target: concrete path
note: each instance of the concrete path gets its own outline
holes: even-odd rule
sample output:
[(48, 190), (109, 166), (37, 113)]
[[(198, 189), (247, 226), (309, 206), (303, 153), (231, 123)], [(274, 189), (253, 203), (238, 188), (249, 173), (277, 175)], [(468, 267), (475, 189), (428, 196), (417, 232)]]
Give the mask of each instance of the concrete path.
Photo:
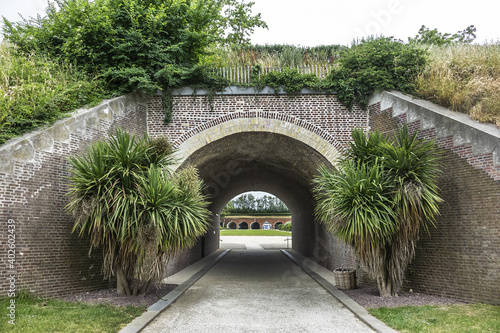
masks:
[(260, 249), (260, 250), (264, 249), (268, 250), (275, 249), (292, 249), (292, 243), (291, 236), (220, 236), (221, 241), (220, 246), (221, 249), (237, 249), (241, 250), (248, 249)]
[[(234, 248), (209, 271), (193, 285), (174, 303), (151, 322), (142, 332), (174, 332), (178, 333), (211, 332), (223, 333), (250, 332), (374, 332), (279, 250), (264, 250), (258, 239), (253, 237), (245, 237), (250, 239), (242, 249)], [(222, 243), (231, 244), (241, 244), (243, 237), (235, 243), (234, 239), (229, 241), (224, 238)]]

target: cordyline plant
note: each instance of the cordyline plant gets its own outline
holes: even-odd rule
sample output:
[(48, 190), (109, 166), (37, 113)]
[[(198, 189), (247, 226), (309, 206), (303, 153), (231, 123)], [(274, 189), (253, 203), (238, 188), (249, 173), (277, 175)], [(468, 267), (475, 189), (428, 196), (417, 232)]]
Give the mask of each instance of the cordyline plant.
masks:
[(346, 156), (337, 169), (332, 171), (325, 168), (320, 168), (320, 174), (315, 180), (314, 196), (317, 202), (316, 217), (326, 225), (328, 230), (346, 243), (352, 246), (361, 264), (371, 278), (376, 279), (379, 291), (381, 296), (395, 296), (402, 286), (406, 268), (415, 255), (415, 250), (421, 229), (428, 231), (429, 225), (434, 225), (435, 217), (439, 214), (438, 205), (442, 200), (439, 195), (436, 180), (440, 172), (439, 151), (434, 142), (417, 139), (417, 133), (410, 135), (406, 126), (399, 130), (391, 141), (376, 131), (367, 135), (360, 129), (353, 130), (351, 143)]
[(118, 128), (116, 134), (105, 141), (99, 141), (91, 146), (84, 155), (69, 157), (71, 168), (69, 199), (66, 209), (76, 218), (73, 232), (78, 231), (81, 237), (90, 237), (91, 249), (102, 248), (104, 260), (102, 270), (106, 277), (110, 278), (116, 275), (118, 294), (136, 295), (145, 293), (152, 281), (162, 279), (168, 258), (179, 250), (194, 245), (198, 238), (206, 232), (208, 214), (206, 198), (202, 194), (202, 183), (193, 167), (188, 167), (174, 174), (169, 171), (168, 166), (173, 164), (171, 144), (164, 138), (151, 139), (147, 135), (139, 139)]

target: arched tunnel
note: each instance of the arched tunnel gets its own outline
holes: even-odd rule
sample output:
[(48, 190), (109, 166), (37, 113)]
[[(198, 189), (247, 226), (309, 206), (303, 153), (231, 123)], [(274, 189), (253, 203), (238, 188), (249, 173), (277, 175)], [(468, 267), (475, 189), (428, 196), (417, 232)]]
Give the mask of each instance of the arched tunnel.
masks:
[(281, 199), (290, 210), (292, 215), (293, 229), (292, 237), (294, 250), (306, 256), (312, 256), (318, 240), (318, 225), (314, 221), (314, 202), (311, 190), (313, 179), (321, 165), (332, 166), (329, 162), (317, 151), (299, 140), (280, 134), (265, 132), (244, 132), (229, 135), (205, 145), (194, 152), (184, 161), (183, 165), (192, 164), (199, 170), (200, 177), (205, 181), (206, 187), (205, 191), (211, 202), (209, 208), (213, 215), (212, 229), (208, 232), (203, 241), (203, 253), (208, 254), (219, 248), (219, 241), (220, 213), (229, 200), (239, 194), (250, 191), (263, 191), (274, 195)]

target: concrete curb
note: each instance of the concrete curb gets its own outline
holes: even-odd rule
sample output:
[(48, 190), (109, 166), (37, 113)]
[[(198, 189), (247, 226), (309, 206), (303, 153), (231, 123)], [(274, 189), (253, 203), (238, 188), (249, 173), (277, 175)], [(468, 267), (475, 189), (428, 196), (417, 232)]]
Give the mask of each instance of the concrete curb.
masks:
[(173, 290), (163, 297), (157, 302), (149, 307), (145, 313), (135, 319), (120, 331), (120, 333), (135, 333), (139, 332), (144, 328), (162, 312), (168, 308), (172, 304), (190, 287), (204, 275), (219, 261), (231, 250), (228, 249), (224, 251), (220, 250), (216, 251), (202, 260), (208, 261), (209, 262), (180, 284)]
[[(292, 250), (282, 250), (280, 251), (284, 254), (309, 275), (329, 293), (333, 296), (363, 322), (375, 331), (381, 333), (397, 333), (397, 331), (391, 328), (384, 323), (368, 313), (366, 309), (362, 307), (344, 293), (339, 290), (330, 282), (322, 276), (325, 272), (320, 273), (319, 270), (322, 269), (326, 272), (326, 269), (309, 259), (299, 254)], [(331, 275), (333, 279), (333, 273), (328, 271)]]

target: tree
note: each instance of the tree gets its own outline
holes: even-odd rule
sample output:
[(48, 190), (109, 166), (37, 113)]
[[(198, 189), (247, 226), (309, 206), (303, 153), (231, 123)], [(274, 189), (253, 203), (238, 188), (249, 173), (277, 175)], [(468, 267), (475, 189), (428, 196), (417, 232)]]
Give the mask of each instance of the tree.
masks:
[(268, 27), (260, 18), (260, 14), (252, 16), (251, 9), (253, 4), (230, 0), (56, 0), (49, 3), (46, 17), (39, 17), (13, 24), (5, 19), (3, 31), (5, 39), (17, 45), (26, 53), (40, 53), (62, 58), (106, 80), (110, 88), (120, 94), (136, 91), (148, 94), (152, 94), (159, 90), (191, 84), (213, 83), (217, 80), (199, 65), (211, 45), (233, 43), (242, 44), (248, 42), (248, 35), (257, 27)]
[(234, 211), (234, 205), (232, 201), (229, 201), (223, 209), (221, 213), (221, 218), (225, 216), (230, 214), (230, 213)]
[(406, 126), (397, 132), (393, 140), (389, 140), (377, 132), (371, 133), (367, 136), (360, 130), (353, 130), (352, 135), (353, 139), (346, 158), (337, 170), (320, 169), (320, 175), (315, 180), (316, 216), (326, 225), (328, 230), (346, 243), (352, 246), (363, 267), (370, 276), (375, 279), (381, 296), (394, 296), (401, 288), (406, 268), (414, 257), (416, 244), (421, 230), (428, 230), (428, 225), (433, 225), (435, 218), (439, 213), (438, 204), (442, 201), (438, 194), (436, 179), (439, 173), (439, 154), (434, 142), (418, 140), (416, 134), (410, 135)]
[[(132, 294), (145, 293), (151, 282), (162, 278), (168, 258), (181, 249), (192, 246), (206, 231), (208, 227), (206, 220), (209, 216), (205, 197), (201, 194), (202, 184), (194, 168), (186, 168), (172, 175), (168, 168), (172, 162), (172, 148), (165, 138), (152, 139), (146, 136), (140, 140), (118, 128), (115, 135), (106, 141), (99, 141), (91, 146), (84, 155), (69, 157), (71, 168), (69, 199), (66, 209), (75, 217), (74, 231), (78, 230), (80, 237), (90, 237), (90, 249), (102, 248), (104, 261), (102, 269), (106, 277), (117, 276), (117, 294)], [(131, 277), (138, 281), (131, 290)]]
[(288, 209), (282, 201), (278, 198), (274, 196), (270, 196), (266, 195), (260, 198), (256, 198), (251, 194), (243, 194), (232, 200), (224, 207), (223, 211), (225, 215), (233, 213), (289, 213)]
[(453, 35), (449, 33), (441, 33), (436, 29), (431, 30), (423, 25), (422, 25), (417, 34), (414, 38), (409, 37), (408, 39), (410, 43), (421, 44), (438, 45), (436, 46), (448, 45), (454, 43), (463, 43), (470, 44), (475, 40), (476, 36), (476, 29), (474, 25), (471, 25), (462, 31), (459, 31)]

